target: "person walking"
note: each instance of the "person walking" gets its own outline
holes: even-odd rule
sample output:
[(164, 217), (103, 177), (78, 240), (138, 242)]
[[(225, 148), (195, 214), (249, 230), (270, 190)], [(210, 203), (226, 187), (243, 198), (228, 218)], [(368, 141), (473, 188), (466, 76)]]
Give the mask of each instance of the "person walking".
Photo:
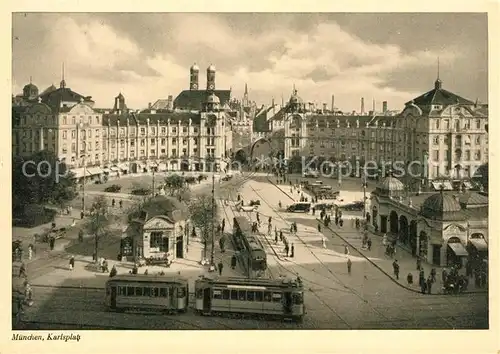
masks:
[(326, 249), (326, 240), (325, 236), (322, 236), (322, 247)]
[(417, 272), (418, 271), (422, 270), (421, 269), (421, 260), (419, 256), (417, 256), (416, 265)]
[(425, 276), (424, 271), (422, 268), (419, 273), (419, 285), (422, 286), (420, 287), (425, 286)]
[(289, 248), (288, 244), (285, 244), (285, 250), (284, 248), (285, 252), (285, 257), (288, 257), (289, 252)]
[(343, 225), (343, 219), (339, 219), (339, 225), (342, 229)]
[(119, 204), (120, 209), (124, 208), (123, 207), (123, 201), (121, 200), (120, 199)]
[(351, 272), (352, 263), (349, 257), (347, 261), (347, 267), (348, 273), (350, 276)]
[(434, 268), (432, 268), (431, 271), (430, 275), (431, 274), (432, 281), (433, 283), (436, 282), (436, 269)]
[(294, 245), (292, 242), (291, 246), (291, 250), (290, 257), (293, 258), (294, 256)]
[(427, 279), (426, 286), (427, 290), (426, 288), (428, 294), (431, 294), (432, 284), (433, 284), (432, 277), (430, 274), (428, 278)]
[(237, 260), (236, 255), (233, 254), (232, 258), (231, 256), (231, 268), (234, 270), (236, 266), (237, 262)]
[(344, 245), (344, 253), (346, 256), (350, 254), (349, 249), (347, 245)]
[(24, 263), (22, 263), (19, 270), (19, 277), (23, 277), (27, 278), (26, 267)]
[(222, 228), (222, 232), (224, 232), (225, 228), (225, 219), (222, 219), (222, 223), (221, 224)]
[(80, 229), (78, 233), (78, 239), (80, 243), (82, 243), (84, 239), (84, 233), (82, 229)]
[(398, 281), (399, 279), (399, 265), (397, 260), (394, 260), (393, 265), (393, 271), (395, 276)]
[(275, 244), (279, 243), (278, 242), (278, 234), (276, 230), (275, 232)]
[(28, 248), (28, 259), (31, 260), (33, 256), (33, 246), (31, 243)]
[(72, 255), (69, 261), (69, 270), (73, 271), (72, 270), (74, 269), (75, 261), (74, 255), (73, 257)]
[(321, 225), (318, 223), (317, 228), (319, 233), (320, 232), (321, 234)]
[(115, 203), (116, 203), (115, 199), (112, 199), (112, 204), (111, 202), (113, 208), (114, 206), (115, 208)]
[(223, 268), (224, 266), (221, 260), (218, 264), (218, 269), (220, 277), (222, 274)]
[(372, 241), (370, 237), (367, 241), (367, 250), (369, 251), (371, 250), (372, 242)]
[(109, 277), (111, 278), (117, 275), (117, 272), (116, 265), (113, 265), (112, 269), (111, 269)]

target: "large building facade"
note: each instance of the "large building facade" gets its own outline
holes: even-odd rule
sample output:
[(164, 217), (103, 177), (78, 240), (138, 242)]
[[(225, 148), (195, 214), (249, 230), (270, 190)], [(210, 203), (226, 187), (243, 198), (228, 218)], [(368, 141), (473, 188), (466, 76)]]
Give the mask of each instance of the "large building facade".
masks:
[[(215, 68), (212, 64), (207, 70), (207, 90), (197, 90), (197, 74), (198, 68), (195, 64), (191, 69), (191, 93), (182, 92), (174, 101), (173, 109), (148, 109), (135, 112), (127, 108), (124, 96), (120, 93), (115, 99), (114, 109), (108, 111), (94, 109), (92, 98), (83, 96), (66, 87), (66, 83), (63, 79), (59, 89), (51, 88), (40, 95), (35, 95), (32, 82), (24, 89), (22, 100), (18, 96), (13, 104), (13, 152), (18, 155), (28, 155), (41, 150), (52, 150), (61, 161), (66, 162), (80, 178), (84, 166), (100, 167), (122, 171), (140, 172), (151, 169), (170, 170), (210, 170), (214, 168), (225, 168), (227, 159), (232, 149), (232, 137), (233, 115), (228, 105), (230, 90), (215, 90)], [(96, 167), (95, 174), (104, 172)]]
[(440, 182), (466, 180), (471, 177), (479, 167), (488, 161), (488, 106), (475, 103), (443, 89), (441, 80), (437, 79), (434, 89), (406, 103), (402, 112), (393, 115), (386, 112), (363, 115), (347, 115), (323, 109), (319, 110), (309, 104), (304, 103), (295, 89), (286, 105), (268, 121), (270, 132), (282, 131), (283, 140), (281, 144), (285, 159), (292, 160), (304, 157), (322, 159), (333, 161), (360, 161), (362, 165), (370, 160), (370, 166), (386, 166), (385, 171), (394, 168), (394, 164), (412, 172), (407, 184), (430, 186)]

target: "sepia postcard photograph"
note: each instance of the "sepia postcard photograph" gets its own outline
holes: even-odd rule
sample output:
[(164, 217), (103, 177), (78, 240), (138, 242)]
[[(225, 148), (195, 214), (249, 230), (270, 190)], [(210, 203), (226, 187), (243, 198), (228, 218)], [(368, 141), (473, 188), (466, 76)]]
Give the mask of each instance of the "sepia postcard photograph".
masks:
[[(11, 12), (10, 132), (5, 128), (5, 187), (10, 183), (12, 205), (4, 205), (11, 227), (11, 318), (9, 339), (11, 345), (27, 342), (83, 343), (95, 330), (131, 331), (149, 336), (174, 331), (229, 331), (222, 338), (242, 330), (286, 330), (284, 338), (315, 330), (337, 336), (356, 332), (358, 342), (372, 330), (446, 330), (486, 332), (492, 329), (492, 279), (493, 243), (489, 220), (491, 182), (489, 175), (491, 98), (489, 62), (492, 18), (486, 10), (462, 12), (120, 12), (120, 6), (108, 12)], [(389, 342), (401, 335), (385, 331)]]

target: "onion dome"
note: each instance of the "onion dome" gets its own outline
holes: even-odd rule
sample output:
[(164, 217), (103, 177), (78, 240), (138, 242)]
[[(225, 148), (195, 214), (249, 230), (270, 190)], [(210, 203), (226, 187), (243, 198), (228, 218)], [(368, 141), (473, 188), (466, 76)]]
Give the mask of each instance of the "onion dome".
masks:
[(195, 63), (191, 66), (190, 71), (193, 72), (199, 72), (199, 68), (197, 64)]
[(213, 94), (210, 94), (207, 98), (207, 103), (216, 104), (220, 104), (220, 100), (216, 95), (212, 93)]
[(390, 176), (385, 178), (377, 185), (375, 190), (373, 194), (381, 196), (392, 197), (396, 197), (404, 195), (405, 186), (400, 180), (394, 177)]
[(459, 202), (458, 198), (451, 195), (441, 192), (432, 195), (425, 200), (421, 208), (421, 215), (427, 218), (437, 220), (460, 220), (464, 219), (464, 215), (461, 212), (462, 209)]
[(211, 72), (215, 72), (216, 70), (215, 65), (211, 64), (207, 69), (207, 71)]
[(37, 86), (31, 83), (30, 83), (26, 85), (25, 85), (23, 89), (24, 90), (38, 90)]
[(298, 97), (297, 90), (294, 90), (294, 91), (291, 97), (290, 98), (289, 103), (292, 104), (302, 104), (303, 102), (303, 101), (299, 95)]

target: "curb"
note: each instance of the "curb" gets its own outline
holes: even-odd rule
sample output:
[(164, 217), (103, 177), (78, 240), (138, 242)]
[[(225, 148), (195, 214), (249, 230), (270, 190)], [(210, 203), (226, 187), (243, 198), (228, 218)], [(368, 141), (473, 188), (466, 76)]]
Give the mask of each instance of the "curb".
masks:
[[(331, 232), (338, 237), (358, 253), (376, 268), (381, 272), (387, 276), (390, 280), (399, 286), (411, 292), (420, 294), (425, 295), (439, 296), (450, 295), (442, 293), (423, 294), (419, 291), (408, 287), (402, 284), (395, 279), (388, 273), (366, 256), (360, 251), (336, 232), (328, 226), (324, 226)], [(288, 196), (289, 198), (294, 199), (290, 195), (268, 177), (269, 182), (278, 189), (284, 194)], [(487, 291), (470, 291), (463, 293), (456, 295), (473, 294), (487, 294)], [(324, 225), (323, 221), (317, 218), (315, 219), (323, 225)]]

